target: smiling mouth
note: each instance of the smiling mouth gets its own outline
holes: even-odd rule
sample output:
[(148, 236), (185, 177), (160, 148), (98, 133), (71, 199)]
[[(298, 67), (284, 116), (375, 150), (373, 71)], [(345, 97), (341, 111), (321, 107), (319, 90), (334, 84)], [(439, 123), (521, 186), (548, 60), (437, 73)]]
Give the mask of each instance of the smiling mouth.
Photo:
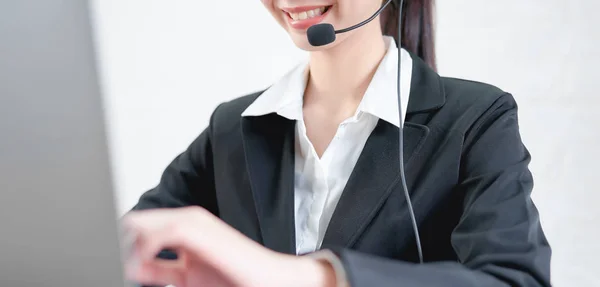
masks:
[(321, 16), (327, 12), (332, 6), (323, 6), (325, 7), (321, 7), (305, 11), (297, 12), (286, 12), (286, 13), (291, 20), (295, 21), (299, 21), (306, 20), (314, 18)]

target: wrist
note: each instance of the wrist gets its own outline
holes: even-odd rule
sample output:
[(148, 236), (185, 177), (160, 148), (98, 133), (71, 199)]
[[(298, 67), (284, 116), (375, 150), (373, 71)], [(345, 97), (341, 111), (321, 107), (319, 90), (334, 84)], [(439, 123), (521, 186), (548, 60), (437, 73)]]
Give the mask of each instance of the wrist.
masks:
[(327, 261), (304, 256), (283, 255), (284, 258), (280, 261), (279, 270), (286, 270), (278, 274), (272, 274), (272, 278), (278, 282), (272, 282), (275, 284), (269, 284), (272, 286), (305, 287), (305, 286), (326, 287), (336, 287), (337, 281), (335, 272), (333, 266)]
[(308, 258), (301, 258), (301, 259), (305, 265), (303, 271), (299, 274), (305, 278), (306, 278), (306, 283), (301, 286), (308, 286), (331, 287), (336, 287), (337, 283), (335, 271), (333, 267), (328, 261), (322, 260), (306, 257)]

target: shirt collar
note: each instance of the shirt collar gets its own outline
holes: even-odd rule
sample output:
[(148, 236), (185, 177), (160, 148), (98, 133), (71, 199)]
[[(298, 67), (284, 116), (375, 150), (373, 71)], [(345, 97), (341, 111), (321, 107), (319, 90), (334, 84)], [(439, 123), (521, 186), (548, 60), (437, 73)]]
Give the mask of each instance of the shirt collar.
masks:
[[(308, 62), (303, 61), (265, 91), (242, 113), (242, 117), (253, 116), (259, 116), (274, 113), (292, 120), (302, 120), (302, 111), (303, 97), (306, 87), (308, 72)], [(392, 37), (385, 36), (385, 40), (388, 46), (387, 51), (372, 79), (358, 108), (357, 113), (364, 112), (377, 117), (399, 127), (397, 92), (398, 58), (398, 50)], [(402, 103), (402, 119), (405, 119), (409, 98), (412, 73), (412, 58), (408, 52), (402, 49), (401, 83)]]

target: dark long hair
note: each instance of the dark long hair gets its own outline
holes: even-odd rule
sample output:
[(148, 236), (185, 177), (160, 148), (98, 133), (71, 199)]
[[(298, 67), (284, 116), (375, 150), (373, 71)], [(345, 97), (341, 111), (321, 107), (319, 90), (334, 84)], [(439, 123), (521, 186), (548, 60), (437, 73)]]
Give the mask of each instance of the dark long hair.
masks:
[[(434, 28), (434, 0), (404, 0), (403, 15), (402, 47), (424, 60), (433, 70), (437, 70), (435, 49)], [(381, 24), (384, 35), (392, 36), (398, 43), (398, 6), (400, 1), (395, 0), (381, 13)]]

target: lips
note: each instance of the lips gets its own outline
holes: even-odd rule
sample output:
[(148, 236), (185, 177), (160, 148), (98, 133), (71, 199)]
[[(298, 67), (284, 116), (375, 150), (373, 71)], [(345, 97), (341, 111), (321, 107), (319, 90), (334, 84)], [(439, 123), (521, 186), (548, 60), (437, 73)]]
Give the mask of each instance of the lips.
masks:
[(323, 21), (332, 6), (306, 6), (304, 7), (299, 7), (282, 9), (284, 13), (287, 17), (289, 25), (295, 29), (305, 30), (310, 27)]

